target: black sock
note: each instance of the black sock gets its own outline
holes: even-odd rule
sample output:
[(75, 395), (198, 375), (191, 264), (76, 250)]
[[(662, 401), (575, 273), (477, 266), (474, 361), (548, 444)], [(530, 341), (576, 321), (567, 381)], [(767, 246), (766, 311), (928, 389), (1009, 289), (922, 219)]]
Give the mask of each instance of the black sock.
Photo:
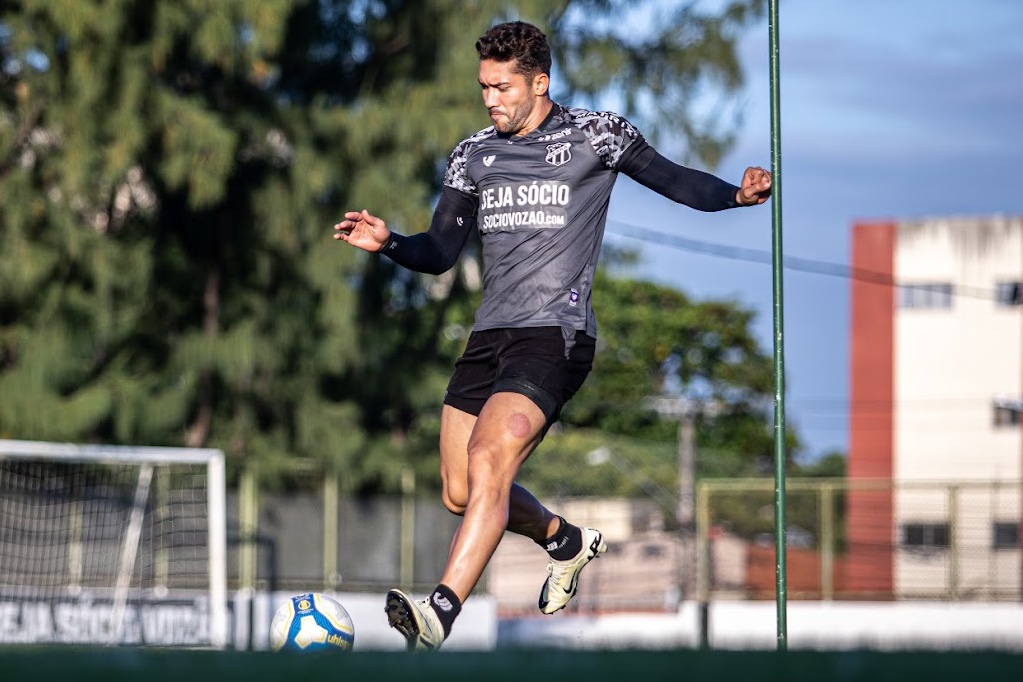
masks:
[(574, 558), (582, 549), (582, 533), (580, 528), (569, 523), (563, 518), (559, 516), (559, 528), (541, 544), (553, 560), (562, 561)]
[(461, 609), (462, 605), (460, 600), (450, 588), (443, 584), (439, 584), (430, 596), (430, 604), (441, 622), (446, 639), (449, 635), (454, 621)]

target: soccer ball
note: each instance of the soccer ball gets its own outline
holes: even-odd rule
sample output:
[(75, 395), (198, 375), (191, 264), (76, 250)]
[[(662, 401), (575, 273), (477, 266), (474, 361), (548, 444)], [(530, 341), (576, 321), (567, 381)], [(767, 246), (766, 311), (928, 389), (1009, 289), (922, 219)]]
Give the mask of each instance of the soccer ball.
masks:
[(309, 593), (291, 597), (277, 609), (270, 626), (270, 644), (275, 652), (283, 649), (299, 651), (326, 650), (351, 650), (354, 643), (354, 627), (350, 616), (340, 603), (326, 595), (318, 593)]

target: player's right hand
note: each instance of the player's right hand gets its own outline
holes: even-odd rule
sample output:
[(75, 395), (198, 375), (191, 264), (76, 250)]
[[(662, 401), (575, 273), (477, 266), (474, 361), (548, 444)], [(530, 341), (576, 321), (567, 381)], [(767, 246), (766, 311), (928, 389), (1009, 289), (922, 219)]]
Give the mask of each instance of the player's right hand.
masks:
[(387, 243), (390, 237), (390, 231), (383, 220), (370, 214), (365, 209), (360, 212), (347, 212), (343, 215), (345, 219), (334, 226), (335, 231), (334, 238), (343, 241), (347, 242), (351, 245), (364, 250), (374, 252), (380, 251)]

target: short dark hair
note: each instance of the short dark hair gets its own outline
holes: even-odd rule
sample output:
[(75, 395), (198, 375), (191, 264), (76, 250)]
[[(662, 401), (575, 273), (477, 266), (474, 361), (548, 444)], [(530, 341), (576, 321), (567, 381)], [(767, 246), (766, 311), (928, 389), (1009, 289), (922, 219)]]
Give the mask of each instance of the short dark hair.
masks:
[(545, 34), (532, 24), (520, 21), (513, 21), (492, 26), (475, 44), (480, 60), (489, 59), (499, 62), (516, 61), (515, 71), (529, 77), (542, 73), (549, 76), (552, 64), (550, 48)]

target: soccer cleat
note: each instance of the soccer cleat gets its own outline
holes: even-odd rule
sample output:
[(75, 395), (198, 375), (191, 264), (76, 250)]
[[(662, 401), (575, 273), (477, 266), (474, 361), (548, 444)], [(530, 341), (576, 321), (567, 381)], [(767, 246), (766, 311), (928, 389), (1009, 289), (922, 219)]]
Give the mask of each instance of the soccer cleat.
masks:
[(385, 609), (390, 626), (398, 631), (405, 637), (407, 650), (433, 650), (439, 648), (445, 639), (443, 627), (428, 599), (414, 601), (400, 590), (394, 589), (387, 593)]
[(539, 610), (545, 614), (552, 614), (565, 607), (575, 594), (578, 586), (579, 573), (589, 562), (607, 550), (607, 545), (599, 531), (587, 528), (581, 528), (583, 539), (583, 549), (575, 558), (564, 561), (551, 560), (547, 567), (548, 576), (542, 587), (538, 602)]

